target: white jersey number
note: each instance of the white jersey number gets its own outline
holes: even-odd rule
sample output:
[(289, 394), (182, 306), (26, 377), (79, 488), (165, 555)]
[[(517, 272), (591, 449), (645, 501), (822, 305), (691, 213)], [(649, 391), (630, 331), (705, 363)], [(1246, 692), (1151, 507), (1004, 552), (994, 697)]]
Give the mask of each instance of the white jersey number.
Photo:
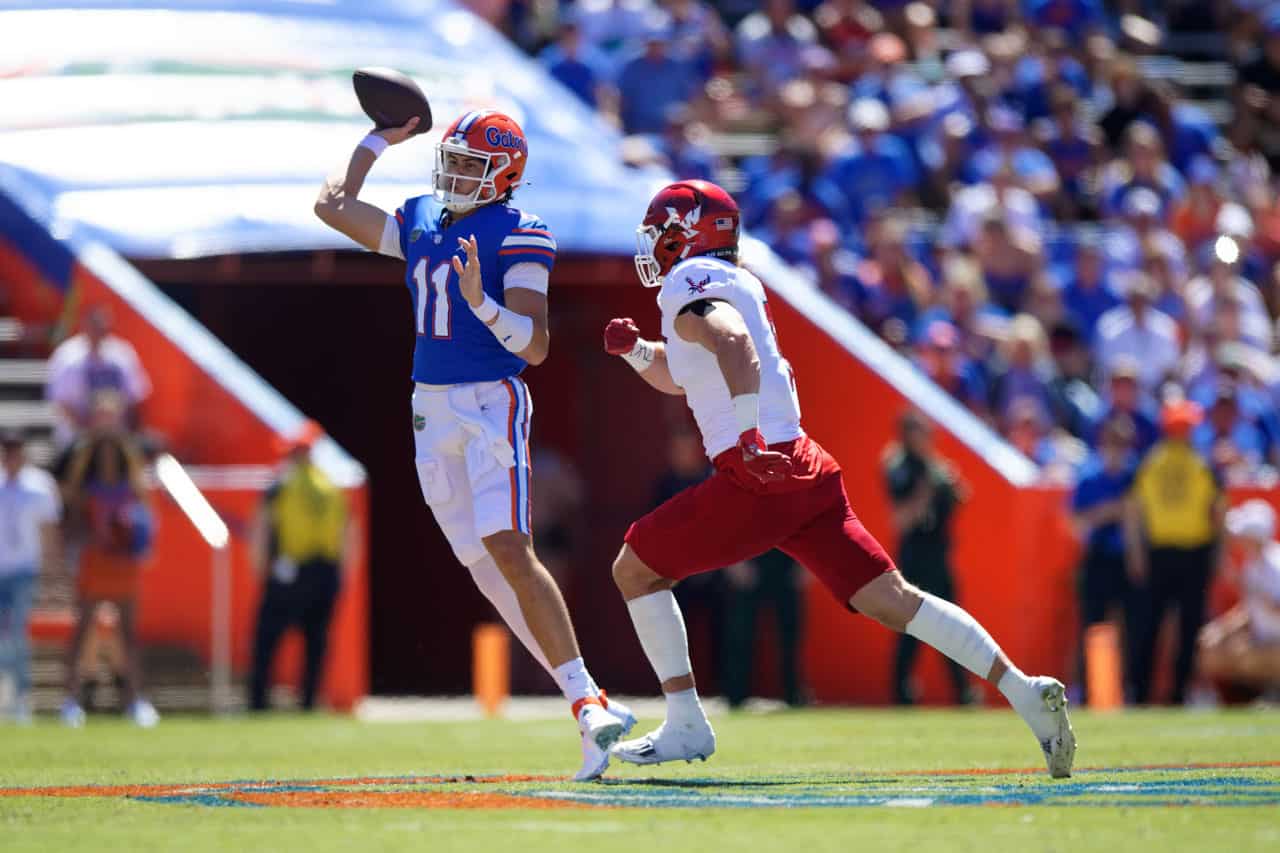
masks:
[(431, 272), (429, 278), (426, 272), (427, 261), (424, 257), (416, 265), (413, 276), (417, 289), (416, 333), (420, 335), (426, 334), (425, 328), (428, 302), (432, 303), (432, 338), (446, 339), (451, 337), (451, 309), (448, 291), (448, 282), (452, 269), (448, 261), (441, 262)]

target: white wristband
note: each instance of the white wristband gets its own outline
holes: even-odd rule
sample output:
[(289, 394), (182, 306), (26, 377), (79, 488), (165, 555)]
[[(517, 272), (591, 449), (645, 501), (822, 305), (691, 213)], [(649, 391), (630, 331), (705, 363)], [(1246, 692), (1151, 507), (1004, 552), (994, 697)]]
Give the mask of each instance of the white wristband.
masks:
[(359, 146), (367, 149), (377, 158), (386, 150), (390, 143), (383, 137), (376, 133), (369, 133), (360, 141)]
[(503, 347), (509, 351), (517, 354), (527, 349), (532, 340), (534, 326), (532, 318), (517, 313), (498, 305), (492, 297), (486, 294), (484, 302), (473, 310), (478, 319), (485, 323)]
[(636, 343), (631, 351), (620, 356), (638, 373), (642, 373), (651, 366), (656, 355), (656, 347), (653, 342), (642, 339), (637, 339)]
[(754, 393), (736, 395), (732, 398), (739, 434), (759, 428), (759, 393)]
[(486, 293), (483, 302), (478, 306), (469, 306), (477, 318), (487, 325), (493, 322), (500, 310), (500, 306), (490, 295)]

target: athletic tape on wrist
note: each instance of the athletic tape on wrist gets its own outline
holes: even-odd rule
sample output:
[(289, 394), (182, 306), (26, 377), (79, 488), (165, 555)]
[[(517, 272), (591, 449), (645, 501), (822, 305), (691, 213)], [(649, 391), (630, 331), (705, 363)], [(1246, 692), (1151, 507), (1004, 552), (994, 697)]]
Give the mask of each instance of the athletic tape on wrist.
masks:
[(504, 348), (513, 353), (523, 352), (532, 342), (534, 325), (532, 318), (509, 310), (497, 304), (496, 300), (486, 294), (485, 300), (477, 307), (472, 309), (475, 315), (485, 323)]
[(490, 295), (486, 294), (480, 306), (470, 306), (475, 316), (487, 325), (493, 322), (498, 315), (500, 307), (496, 301)]
[(732, 398), (738, 430), (740, 434), (749, 431), (759, 429), (759, 393), (753, 393), (736, 395)]
[(359, 146), (367, 149), (377, 158), (386, 150), (390, 143), (383, 137), (376, 133), (370, 133), (360, 141)]
[(636, 372), (641, 373), (648, 369), (652, 364), (656, 355), (656, 348), (654, 343), (638, 338), (636, 343), (631, 351), (621, 356)]

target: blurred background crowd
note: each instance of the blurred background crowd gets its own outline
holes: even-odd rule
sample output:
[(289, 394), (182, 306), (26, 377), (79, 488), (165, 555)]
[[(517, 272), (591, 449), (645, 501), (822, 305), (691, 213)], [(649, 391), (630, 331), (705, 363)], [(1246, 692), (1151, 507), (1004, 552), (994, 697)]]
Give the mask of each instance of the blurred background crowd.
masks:
[(1025, 453), (1055, 482), (1073, 482), (1109, 417), (1122, 412), (1136, 422), (1136, 451), (1149, 449), (1158, 433), (1158, 405), (1184, 396), (1202, 407), (1193, 442), (1228, 483), (1272, 479), (1280, 451), (1275, 323), (1279, 304), (1280, 216), (1273, 172), (1280, 144), (1280, 7), (1251, 0), (1212, 3), (1079, 0), (767, 0), (576, 0), (474, 1), (471, 5), (544, 63), (552, 74), (621, 129), (632, 163), (664, 163), (680, 177), (713, 179), (736, 193), (749, 229)]

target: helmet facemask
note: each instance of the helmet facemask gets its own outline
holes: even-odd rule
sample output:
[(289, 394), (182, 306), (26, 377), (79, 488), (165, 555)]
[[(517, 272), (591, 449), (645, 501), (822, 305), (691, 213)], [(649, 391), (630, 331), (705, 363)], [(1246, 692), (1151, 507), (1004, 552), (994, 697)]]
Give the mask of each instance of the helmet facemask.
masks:
[[(691, 247), (688, 241), (694, 235), (689, 226), (696, 224), (699, 215), (694, 211), (682, 218), (674, 208), (667, 207), (667, 220), (660, 226), (642, 224), (637, 229), (637, 252), (635, 256), (635, 263), (638, 276), (645, 287), (660, 287), (662, 276), (679, 261), (688, 256)], [(660, 248), (665, 241), (667, 247)], [(659, 253), (664, 257), (659, 260)]]
[[(433, 197), (451, 212), (461, 213), (497, 200), (498, 194), (493, 177), (511, 165), (511, 156), (504, 152), (491, 152), (476, 150), (464, 144), (442, 141), (436, 145), (436, 162), (433, 174)], [(484, 162), (484, 168), (479, 176), (449, 170), (446, 165), (450, 155)], [(469, 192), (461, 192), (457, 189), (460, 183), (475, 183), (474, 189)]]
[(660, 286), (662, 274), (661, 266), (654, 255), (654, 251), (659, 237), (659, 230), (653, 225), (640, 225), (636, 230), (637, 251), (634, 257), (636, 270), (641, 282), (644, 287), (651, 288)]

